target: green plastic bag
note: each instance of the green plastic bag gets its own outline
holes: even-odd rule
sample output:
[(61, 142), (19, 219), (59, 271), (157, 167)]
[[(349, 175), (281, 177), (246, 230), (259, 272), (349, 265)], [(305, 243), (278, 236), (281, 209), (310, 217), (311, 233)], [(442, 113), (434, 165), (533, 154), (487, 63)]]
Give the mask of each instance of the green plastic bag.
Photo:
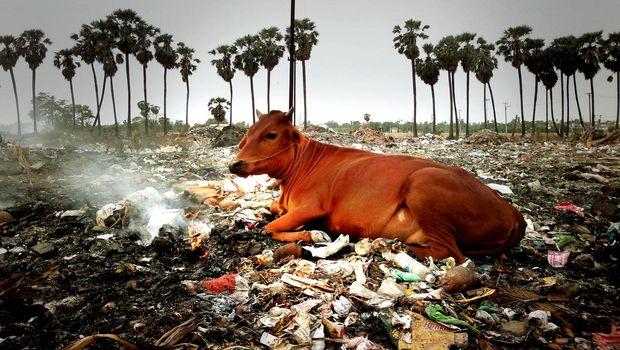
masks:
[(426, 314), (433, 320), (439, 322), (459, 326), (466, 327), (479, 334), (479, 331), (475, 327), (471, 326), (468, 322), (458, 319), (454, 317), (443, 314), (443, 306), (436, 304), (429, 304), (425, 309)]
[(421, 280), (419, 276), (417, 274), (408, 272), (400, 271), (402, 270), (393, 269), (392, 272), (392, 277), (396, 279), (396, 281), (403, 282), (418, 282)]

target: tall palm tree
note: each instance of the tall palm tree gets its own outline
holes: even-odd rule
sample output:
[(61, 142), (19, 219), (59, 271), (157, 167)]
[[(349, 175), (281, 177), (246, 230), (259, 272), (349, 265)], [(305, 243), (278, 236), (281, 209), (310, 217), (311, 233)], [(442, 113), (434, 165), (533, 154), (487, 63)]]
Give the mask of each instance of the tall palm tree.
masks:
[[(555, 67), (560, 70), (560, 84), (562, 96), (561, 97), (562, 105), (561, 109), (560, 132), (563, 135), (568, 135), (570, 123), (570, 107), (569, 78), (576, 73), (579, 63), (580, 58), (577, 38), (571, 35), (554, 39), (551, 44), (554, 60)], [(566, 76), (566, 113), (564, 113), (565, 102), (564, 89), (564, 76)]]
[(494, 97), (490, 83), (490, 81), (493, 76), (493, 72), (498, 66), (498, 62), (497, 58), (493, 56), (493, 53), (495, 46), (486, 42), (484, 38), (480, 37), (476, 40), (478, 45), (477, 50), (478, 58), (476, 62), (475, 73), (476, 77), (483, 85), (483, 99), (484, 111), (485, 129), (487, 126), (486, 99), (486, 91), (488, 86), (490, 94), (493, 112), (494, 122), (494, 128), (495, 132), (498, 132), (497, 120)]
[(51, 40), (45, 36), (45, 34), (42, 30), (36, 29), (31, 29), (23, 32), (18, 39), (19, 54), (24, 58), (32, 72), (32, 95), (33, 113), (34, 133), (37, 134), (38, 130), (37, 131), (36, 88), (36, 70), (46, 57), (47, 50), (47, 46), (51, 45)]
[(543, 51), (542, 58), (542, 68), (539, 74), (540, 79), (544, 86), (546, 91), (545, 106), (546, 121), (545, 123), (546, 127), (545, 129), (548, 138), (549, 126), (549, 105), (551, 110), (551, 119), (555, 130), (559, 137), (561, 136), (560, 132), (555, 121), (553, 103), (553, 88), (559, 79), (554, 67), (555, 53), (553, 52), (553, 48), (548, 48)]
[[(95, 108), (97, 108), (99, 104), (99, 92), (96, 72), (94, 67), (94, 63), (96, 60), (97, 48), (97, 44), (93, 27), (87, 24), (83, 24), (79, 33), (80, 34), (72, 34), (71, 39), (77, 41), (72, 49), (77, 57), (79, 57), (85, 64), (90, 66), (93, 75), (96, 103)], [(85, 118), (81, 118), (80, 122), (82, 126)]]
[(9, 71), (11, 78), (15, 100), (17, 115), (18, 135), (20, 138), (22, 134), (21, 129), (21, 122), (18, 97), (16, 86), (15, 78), (13, 70), (20, 56), (18, 50), (16, 38), (10, 35), (6, 35), (4, 36), (0, 36), (0, 44), (4, 45), (0, 50), (0, 64), (5, 71)]
[(247, 35), (236, 40), (234, 45), (237, 47), (238, 53), (234, 58), (234, 66), (235, 68), (243, 71), (250, 79), (252, 110), (252, 120), (254, 124), (256, 122), (255, 103), (253, 80), (253, 76), (258, 72), (260, 52), (259, 39), (258, 35)]
[(411, 19), (405, 21), (404, 27), (402, 29), (398, 24), (394, 27), (392, 32), (396, 36), (393, 38), (394, 46), (398, 53), (404, 55), (411, 63), (413, 87), (413, 135), (417, 138), (417, 103), (416, 78), (416, 60), (419, 56), (420, 52), (417, 43), (418, 38), (422, 39), (426, 39), (429, 37), (423, 32), (430, 27), (427, 25), (422, 25), (422, 22)]
[(63, 76), (69, 83), (71, 97), (73, 118), (72, 123), (72, 127), (75, 128), (76, 124), (76, 108), (74, 94), (73, 84), (72, 80), (76, 72), (76, 68), (80, 66), (80, 63), (74, 60), (74, 51), (71, 49), (62, 49), (55, 53), (54, 60), (54, 66), (59, 69), (60, 69)]
[[(304, 127), (307, 127), (307, 116), (306, 71), (306, 61), (310, 59), (313, 47), (317, 45), (319, 32), (316, 29), (315, 23), (307, 18), (300, 20), (296, 19), (294, 26), (295, 31), (294, 36), (295, 51), (293, 57), (297, 60), (301, 61), (302, 65), (302, 78), (303, 88), (304, 110)], [(290, 46), (290, 28), (287, 28), (285, 39), (288, 48)]]
[(115, 133), (118, 137), (118, 123), (117, 119), (113, 86), (113, 77), (118, 70), (117, 63), (123, 63), (123, 57), (119, 53), (115, 59), (114, 51), (117, 47), (117, 43), (114, 34), (117, 32), (116, 23), (109, 19), (103, 20), (98, 20), (91, 23), (93, 30), (93, 34), (96, 44), (95, 55), (96, 53), (96, 61), (102, 65), (104, 76), (100, 100), (98, 101), (95, 119), (93, 126), (97, 125), (101, 131), (101, 117), (100, 113), (105, 93), (107, 79), (110, 78), (110, 87), (113, 106), (113, 111), (115, 122)]
[(188, 115), (189, 93), (190, 92), (189, 85), (189, 78), (197, 68), (197, 64), (201, 61), (198, 59), (193, 57), (195, 50), (192, 48), (186, 46), (182, 41), (177, 44), (177, 53), (179, 57), (179, 62), (178, 64), (183, 82), (185, 82), (186, 86), (186, 114), (185, 123), (187, 128), (189, 126), (188, 119)]
[(524, 63), (527, 69), (534, 75), (535, 79), (534, 100), (533, 104), (532, 121), (531, 128), (532, 126), (532, 137), (535, 133), (535, 124), (536, 108), (538, 92), (538, 85), (540, 78), (540, 74), (543, 69), (543, 55), (544, 39), (537, 39), (525, 38), (526, 51), (527, 55)]
[(440, 73), (440, 68), (436, 58), (433, 52), (435, 47), (430, 43), (425, 43), (422, 47), (426, 55), (424, 60), (417, 58), (415, 64), (417, 67), (416, 73), (424, 83), (430, 86), (431, 90), (433, 111), (432, 124), (432, 133), (436, 134), (436, 112), (435, 95), (434, 86), (438, 81)]
[(208, 104), (208, 109), (211, 113), (214, 118), (217, 122), (217, 127), (222, 122), (226, 120), (226, 110), (229, 109), (230, 105), (229, 101), (221, 97), (211, 98)]
[(602, 42), (602, 31), (585, 33), (578, 38), (579, 46), (580, 46), (579, 53), (580, 58), (578, 67), (579, 71), (583, 73), (585, 79), (590, 81), (590, 86), (591, 109), (590, 124), (593, 128), (595, 124), (595, 99), (593, 79), (600, 69), (600, 65), (603, 60), (603, 54), (600, 49)]
[[(153, 37), (160, 33), (160, 29), (146, 23), (143, 21), (138, 23), (137, 24), (135, 30), (136, 40), (136, 48), (134, 54), (139, 63), (142, 65), (144, 102), (148, 105), (147, 90), (147, 68), (148, 64), (154, 57), (154, 56), (151, 50), (152, 42)], [(148, 112), (144, 117), (145, 134), (148, 136), (149, 132), (149, 127)]]
[[(454, 116), (455, 108), (453, 108), (455, 104), (455, 96), (453, 82), (454, 73), (458, 67), (459, 61), (458, 54), (459, 44), (455, 36), (450, 35), (441, 39), (435, 47), (434, 50), (435, 55), (440, 68), (447, 71), (448, 75), (450, 102), (450, 121), (449, 138), (454, 138)], [(458, 126), (458, 114), (456, 117)], [(458, 131), (457, 136), (458, 138)]]
[[(607, 39), (603, 42), (604, 56), (603, 54), (604, 59), (603, 63), (605, 67), (611, 71), (611, 72), (616, 74), (617, 104), (616, 119), (615, 128), (618, 129), (620, 120), (620, 32), (613, 33), (609, 33)], [(609, 77), (612, 79), (614, 77)]]
[[(458, 54), (462, 69), (466, 74), (466, 136), (469, 136), (469, 100), (470, 72), (475, 70), (478, 58), (478, 52), (473, 44), (473, 42), (477, 35), (473, 33), (466, 32), (457, 36), (457, 39), (461, 45), (457, 54)], [(487, 128), (486, 119), (485, 117), (485, 128)]]
[(216, 68), (218, 74), (223, 80), (229, 84), (230, 98), (229, 121), (229, 125), (233, 126), (232, 125), (232, 108), (233, 94), (232, 79), (234, 78), (235, 70), (233, 63), (234, 56), (237, 52), (237, 48), (233, 45), (222, 45), (209, 52), (212, 55), (219, 57), (210, 61)]
[(132, 132), (131, 113), (131, 88), (130, 79), (129, 56), (135, 52), (137, 45), (136, 29), (139, 23), (143, 23), (144, 22), (140, 16), (134, 11), (130, 9), (118, 9), (108, 16), (108, 19), (114, 22), (116, 31), (115, 35), (117, 42), (118, 49), (125, 55), (124, 59), (125, 63), (127, 83), (127, 109), (128, 107), (127, 118), (128, 134), (130, 137)]
[(160, 34), (154, 39), (155, 57), (156, 61), (161, 64), (164, 69), (164, 94), (163, 113), (164, 135), (167, 135), (167, 70), (176, 68), (178, 65), (178, 52), (172, 47), (173, 39), (172, 34)]
[(279, 62), (285, 51), (285, 47), (281, 43), (284, 38), (277, 27), (263, 28), (259, 33), (260, 43), (260, 63), (267, 71), (267, 110), (270, 111), (270, 92), (271, 72)]
[(511, 62), (512, 66), (517, 69), (518, 73), (520, 98), (521, 121), (522, 131), (521, 129), (522, 136), (525, 136), (525, 126), (523, 100), (523, 89), (521, 67), (525, 60), (526, 55), (525, 38), (531, 33), (532, 29), (531, 27), (524, 25), (520, 25), (522, 26), (510, 27), (504, 31), (502, 37), (496, 42), (498, 55), (504, 56), (505, 62)]

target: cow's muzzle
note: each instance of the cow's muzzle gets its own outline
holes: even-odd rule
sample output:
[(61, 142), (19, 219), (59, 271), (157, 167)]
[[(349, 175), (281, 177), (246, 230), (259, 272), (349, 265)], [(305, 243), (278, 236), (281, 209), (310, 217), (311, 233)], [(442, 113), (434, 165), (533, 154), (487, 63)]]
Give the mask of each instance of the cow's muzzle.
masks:
[(235, 160), (230, 163), (229, 164), (229, 170), (231, 173), (239, 175), (241, 172), (245, 162), (242, 160)]

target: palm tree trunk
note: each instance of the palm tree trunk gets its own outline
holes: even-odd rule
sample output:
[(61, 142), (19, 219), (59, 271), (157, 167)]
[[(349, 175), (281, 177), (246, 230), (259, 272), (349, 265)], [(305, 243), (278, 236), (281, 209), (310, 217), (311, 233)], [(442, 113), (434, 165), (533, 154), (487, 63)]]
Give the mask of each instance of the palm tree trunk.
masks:
[(164, 68), (164, 93), (163, 120), (163, 130), (165, 136), (167, 133), (167, 70), (168, 69)]
[(267, 113), (269, 113), (271, 109), (270, 108), (270, 83), (271, 71), (269, 68), (267, 71)]
[(590, 78), (591, 99), (592, 103), (592, 117), (591, 115), (592, 121), (592, 125), (594, 128), (595, 122), (595, 100), (594, 89), (593, 78)]
[(256, 123), (255, 100), (253, 84), (253, 76), (250, 76), (251, 97), (252, 107), (252, 116), (253, 124)]
[(73, 122), (72, 129), (75, 129), (76, 123), (76, 111), (74, 95), (74, 91), (72, 81), (72, 79), (69, 80), (71, 96), (72, 106), (73, 118)]
[(585, 129), (585, 126), (582, 114), (580, 107), (580, 104), (578, 96), (576, 80), (576, 76), (577, 75), (573, 74), (573, 81), (575, 97), (578, 110), (579, 118), (581, 126)]
[(188, 115), (189, 97), (190, 93), (189, 84), (189, 77), (187, 77), (186, 82), (186, 109), (186, 116), (185, 120), (186, 128), (189, 126), (188, 119)]
[(91, 63), (91, 68), (93, 75), (94, 83), (95, 87), (96, 103), (95, 108), (98, 108), (99, 100), (99, 92), (97, 78), (96, 72), (94, 67), (94, 63)]
[(432, 100), (433, 112), (432, 129), (432, 133), (435, 134), (436, 132), (436, 115), (435, 100), (435, 96), (434, 85), (431, 85)]
[(617, 110), (616, 123), (615, 128), (617, 129), (619, 128), (620, 120), (620, 71), (616, 72), (617, 92)]
[(232, 114), (233, 108), (233, 91), (232, 80), (231, 80), (227, 83), (229, 83), (230, 99), (229, 119), (229, 125), (232, 126), (233, 124), (232, 119), (233, 121), (233, 112)]
[(38, 130), (37, 129), (37, 120), (36, 99), (36, 90), (35, 86), (36, 82), (36, 69), (32, 69), (32, 96), (33, 112), (34, 134), (37, 134)]
[(568, 136), (570, 129), (570, 99), (569, 101), (570, 93), (569, 95), (570, 90), (569, 85), (570, 81), (569, 78), (571, 77), (567, 75), (566, 78), (566, 122), (565, 135)]
[(306, 86), (306, 75), (305, 60), (302, 60), (302, 75), (303, 89), (304, 109), (304, 128), (307, 127), (307, 99)]
[(9, 70), (12, 82), (13, 90), (15, 99), (15, 103), (17, 112), (18, 135), (21, 139), (22, 132), (21, 127), (21, 121), (19, 105), (18, 97), (17, 92), (15, 79), (13, 70), (11, 67)]
[(132, 133), (131, 114), (131, 97), (130, 78), (129, 59), (129, 55), (127, 52), (125, 55), (126, 74), (127, 82), (127, 104), (128, 108), (127, 117), (128, 135), (130, 138)]
[(532, 130), (532, 137), (534, 137), (536, 131), (535, 128), (536, 105), (537, 103), (538, 87), (539, 79), (538, 75), (536, 75), (535, 78), (534, 100), (533, 106), (532, 125), (531, 124)]
[[(486, 94), (486, 84), (483, 84), (483, 102), (484, 120), (484, 129), (486, 129), (488, 128), (487, 115), (487, 110), (486, 99), (487, 101)], [(467, 135), (469, 135), (469, 130), (467, 130)], [(469, 122), (469, 117), (468, 120)]]
[(115, 101), (115, 97), (113, 83), (113, 78), (114, 77), (110, 76), (110, 89), (112, 102), (114, 119), (115, 131), (115, 136), (119, 136), (118, 122), (117, 117)]
[(415, 60), (412, 59), (411, 62), (412, 71), (413, 91), (413, 123), (412, 128), (413, 136), (416, 137), (418, 136), (417, 131), (417, 101), (416, 80), (416, 73)]
[[(468, 71), (466, 75), (466, 137), (470, 135), (469, 122), (469, 88), (470, 72)], [(484, 107), (485, 113), (485, 129), (486, 127), (486, 88), (485, 91), (485, 103)]]
[(498, 128), (497, 121), (495, 105), (493, 92), (491, 87), (490, 82), (487, 82), (487, 86), (488, 86), (491, 99), (493, 112), (494, 120), (494, 128), (496, 133), (498, 132)]
[(560, 130), (560, 136), (564, 136), (564, 89), (563, 74), (561, 71), (560, 75), (561, 91), (561, 116), (559, 132)]
[(548, 98), (549, 92), (549, 91), (547, 88), (545, 91), (545, 130), (547, 141), (549, 137), (549, 115), (548, 104), (549, 96)]
[(460, 132), (460, 123), (459, 116), (457, 112), (457, 106), (455, 92), (455, 74), (456, 73), (452, 72), (452, 91), (453, 103), (455, 119), (455, 126), (456, 138), (459, 138)]
[(554, 114), (553, 95), (553, 89), (549, 89), (550, 105), (551, 114), (551, 118), (556, 134), (561, 137), (561, 129), (558, 129), (558, 127), (555, 121)]
[(525, 124), (524, 115), (523, 96), (522, 77), (521, 66), (517, 67), (518, 71), (519, 84), (520, 100), (521, 120), (522, 131), (521, 129), (521, 132), (522, 136), (525, 136)]
[(104, 75), (103, 85), (102, 88), (101, 97), (97, 104), (96, 116), (94, 120), (91, 131), (92, 132), (95, 126), (98, 126), (99, 132), (101, 129), (100, 116), (100, 112), (105, 94), (105, 88), (107, 80), (107, 75)]
[(449, 98), (450, 104), (449, 108), (450, 114), (450, 122), (449, 133), (449, 137), (451, 140), (454, 136), (453, 131), (453, 104), (452, 85), (452, 81), (449, 70), (448, 72), (449, 88)]
[(144, 101), (146, 110), (144, 118), (145, 128), (145, 134), (148, 138), (149, 132), (148, 111), (149, 107), (148, 108), (147, 91), (147, 78), (146, 71), (147, 65), (143, 65), (143, 85)]

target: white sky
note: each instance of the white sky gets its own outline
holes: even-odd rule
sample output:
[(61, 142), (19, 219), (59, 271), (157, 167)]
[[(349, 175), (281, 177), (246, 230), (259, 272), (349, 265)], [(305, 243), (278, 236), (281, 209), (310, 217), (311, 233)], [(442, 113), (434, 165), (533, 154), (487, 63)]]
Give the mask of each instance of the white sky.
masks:
[[(311, 122), (361, 120), (363, 113), (370, 113), (373, 121), (408, 120), (412, 117), (411, 76), (409, 62), (395, 52), (392, 45), (392, 27), (412, 17), (430, 25), (429, 40), (435, 44), (442, 36), (468, 31), (478, 33), (490, 41), (496, 41), (506, 26), (528, 24), (534, 28), (533, 36), (549, 40), (558, 36), (602, 29), (606, 32), (620, 30), (617, 16), (620, 11), (620, 1), (533, 0), (521, 1), (477, 0), (466, 1), (450, 0), (435, 1), (297, 0), (297, 18), (308, 17), (315, 22), (320, 33), (319, 42), (307, 64), (308, 84), (308, 114)], [(146, 20), (194, 48), (202, 62), (191, 80), (190, 123), (203, 122), (210, 116), (205, 105), (212, 96), (228, 97), (228, 88), (211, 65), (208, 51), (219, 45), (233, 42), (236, 38), (272, 25), (284, 28), (289, 21), (289, 0), (166, 1), (160, 0), (118, 1), (57, 0), (53, 1), (1, 0), (0, 5), (0, 33), (17, 35), (26, 29), (37, 28), (44, 30), (53, 42), (46, 60), (37, 72), (37, 89), (70, 100), (68, 84), (52, 63), (54, 51), (73, 45), (69, 35), (78, 31), (81, 24), (104, 17), (117, 8), (133, 8)], [(518, 113), (518, 95), (517, 72), (510, 65), (502, 61), (492, 81), (499, 119), (503, 120), (503, 102), (509, 102), (508, 118)], [(596, 112), (609, 119), (614, 118), (616, 101), (615, 84), (605, 81), (610, 72), (603, 69), (595, 79)], [(168, 113), (171, 118), (181, 120), (185, 117), (185, 89), (178, 71), (168, 74)], [(234, 119), (250, 121), (251, 117), (249, 79), (238, 71), (234, 79)], [(272, 74), (272, 108), (285, 109), (288, 102), (288, 63), (285, 58)], [(0, 125), (15, 122), (15, 108), (9, 74), (0, 69)], [(94, 91), (90, 69), (83, 67), (78, 70), (74, 83), (77, 103), (94, 105)], [(154, 61), (149, 67), (149, 102), (163, 106), (163, 69)], [(22, 112), (24, 116), (30, 108), (30, 73), (25, 62), (20, 60), (16, 73)], [(446, 76), (443, 71), (436, 89), (438, 121), (448, 120), (448, 98)], [(432, 111), (429, 87), (418, 80), (418, 120), (430, 120)], [(132, 115), (138, 115), (136, 104), (142, 97), (141, 69), (136, 61), (131, 59)], [(123, 67), (114, 79), (119, 119), (126, 118), (126, 81)], [(482, 86), (471, 76), (471, 120), (482, 121)], [(255, 77), (256, 106), (262, 111), (266, 111), (266, 72), (262, 69)], [(524, 73), (525, 117), (531, 118), (533, 78), (529, 73)], [(457, 102), (464, 119), (465, 107), (465, 78), (460, 69), (456, 76)], [(589, 86), (579, 73), (578, 86), (582, 112), (587, 115), (588, 104), (585, 93), (589, 91)], [(103, 122), (112, 123), (111, 102), (107, 94), (103, 109)], [(540, 94), (538, 118), (544, 118), (544, 95)], [(554, 94), (559, 109), (559, 82)], [(298, 112), (304, 108), (299, 89)], [(571, 116), (576, 117), (576, 106), (573, 101)], [(299, 64), (298, 85), (301, 89), (301, 68)]]

